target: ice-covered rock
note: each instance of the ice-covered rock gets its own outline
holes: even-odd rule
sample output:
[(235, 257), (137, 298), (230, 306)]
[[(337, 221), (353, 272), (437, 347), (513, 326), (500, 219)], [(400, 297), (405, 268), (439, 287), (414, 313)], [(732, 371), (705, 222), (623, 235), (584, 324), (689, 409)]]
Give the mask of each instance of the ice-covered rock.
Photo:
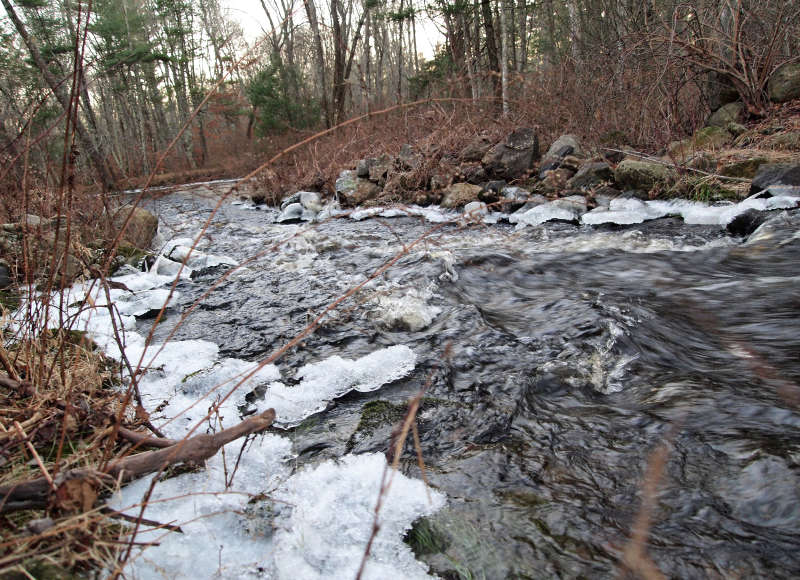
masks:
[(569, 209), (550, 203), (546, 203), (524, 211), (520, 210), (510, 215), (508, 219), (510, 223), (517, 224), (517, 229), (527, 225), (534, 226), (553, 220), (575, 221), (579, 217), (573, 209)]
[(429, 326), (442, 310), (428, 303), (431, 293), (412, 290), (400, 295), (381, 295), (376, 299), (377, 307), (376, 311), (378, 322), (389, 329), (403, 329), (413, 332), (417, 332)]

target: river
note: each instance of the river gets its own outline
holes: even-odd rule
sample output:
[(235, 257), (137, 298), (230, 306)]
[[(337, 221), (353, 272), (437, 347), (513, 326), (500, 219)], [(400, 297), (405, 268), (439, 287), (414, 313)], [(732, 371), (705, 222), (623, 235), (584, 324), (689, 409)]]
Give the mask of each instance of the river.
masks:
[[(158, 484), (146, 517), (183, 524), (184, 535), (149, 531), (137, 539), (158, 538), (159, 546), (135, 552), (127, 572), (133, 578), (353, 578), (364, 553), (392, 434), (410, 398), (423, 391), (417, 423), (424, 475), (410, 435), (380, 517), (380, 528), (364, 578), (605, 578), (619, 575), (637, 522), (647, 541), (634, 560), (679, 578), (790, 577), (800, 576), (800, 417), (797, 392), (800, 381), (800, 211), (772, 211), (766, 223), (747, 238), (732, 237), (719, 225), (691, 225), (673, 216), (625, 226), (550, 222), (534, 227), (476, 223), (436, 223), (455, 215), (433, 210), (426, 216), (335, 219), (319, 224), (274, 224), (275, 210), (226, 201), (214, 216), (182, 274), (164, 320), (153, 329), (153, 345), (167, 343), (140, 384), (151, 417), (171, 436), (228, 426), (252, 412), (274, 406), (279, 424), (269, 434), (230, 445), (203, 470), (179, 475)], [(177, 270), (164, 256), (146, 274), (129, 271), (119, 279), (137, 294), (115, 290), (131, 357), (138, 357)], [(218, 201), (207, 188), (185, 188), (148, 203), (159, 214), (163, 253), (180, 259)], [(257, 366), (359, 283), (365, 286), (324, 316), (320, 328), (271, 364)], [(132, 483), (114, 501), (118, 508), (138, 502), (150, 481)], [(249, 374), (210, 421), (202, 421), (215, 397)], [(101, 343), (108, 322), (99, 313), (89, 325)], [(397, 262), (372, 279), (372, 275), (398, 255)]]

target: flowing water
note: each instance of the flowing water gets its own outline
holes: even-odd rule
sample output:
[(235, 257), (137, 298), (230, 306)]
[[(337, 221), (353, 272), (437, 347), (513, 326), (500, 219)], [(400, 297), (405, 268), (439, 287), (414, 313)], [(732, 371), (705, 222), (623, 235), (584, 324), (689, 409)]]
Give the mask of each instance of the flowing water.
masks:
[[(426, 509), (424, 500), (394, 532), (398, 539), (420, 513), (409, 540), (418, 559), (444, 578), (600, 578), (617, 576), (637, 518), (646, 520), (647, 543), (640, 560), (650, 559), (667, 576), (684, 578), (797, 577), (800, 573), (800, 420), (797, 392), (800, 381), (800, 212), (773, 212), (767, 223), (747, 239), (729, 237), (718, 225), (689, 225), (673, 217), (627, 226), (554, 223), (519, 229), (507, 224), (434, 224), (419, 217), (336, 219), (312, 226), (271, 224), (275, 211), (225, 203), (200, 241), (193, 274), (181, 280), (165, 321), (155, 328), (154, 343), (168, 338), (188, 346), (176, 357), (199, 357), (208, 340), (219, 348), (212, 355), (239, 369), (264, 359), (297, 334), (331, 303), (406, 248), (400, 260), (325, 317), (321, 327), (244, 386), (236, 408), (243, 415), (272, 405), (278, 409), (277, 449), (264, 473), (246, 480), (249, 493), (261, 493), (282, 485), (268, 477), (310, 474), (389, 451), (392, 431), (409, 399), (425, 387), (417, 422), (426, 480), (438, 493)], [(328, 514), (304, 532), (335, 536), (307, 542), (276, 564), (244, 570), (253, 577), (349, 577), (332, 563), (334, 556), (358, 560), (364, 546), (357, 542), (346, 550), (349, 517), (369, 520), (378, 492), (363, 468), (325, 477), (307, 509)], [(161, 218), (161, 237), (171, 240), (196, 236), (217, 199), (187, 190), (151, 202)], [(282, 395), (326, 389), (326, 376), (338, 384), (303, 412), (281, 407)], [(250, 525), (265, 529), (303, 526), (294, 518), (275, 525), (273, 512), (250, 502)], [(400, 462), (409, 487), (422, 477), (410, 436)], [(230, 267), (250, 260), (223, 281), (174, 330), (180, 315)], [(651, 510), (641, 510), (648, 466), (656, 489)], [(146, 335), (152, 324), (152, 309), (137, 310), (136, 331)], [(346, 486), (327, 504), (320, 490), (337, 483)], [(381, 571), (376, 562), (372, 578), (408, 576), (410, 571)], [(347, 503), (356, 495), (365, 495), (361, 512), (348, 512)], [(296, 506), (302, 484), (280, 492)], [(322, 556), (308, 555), (327, 540), (334, 547)], [(385, 564), (399, 555), (395, 546), (377, 558)], [(666, 461), (655, 458), (665, 445)]]

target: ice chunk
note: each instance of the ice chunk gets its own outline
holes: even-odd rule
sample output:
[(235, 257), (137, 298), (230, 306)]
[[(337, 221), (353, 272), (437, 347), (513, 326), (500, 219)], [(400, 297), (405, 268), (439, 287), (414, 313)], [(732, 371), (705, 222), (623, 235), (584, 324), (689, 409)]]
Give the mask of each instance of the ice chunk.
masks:
[[(256, 494), (271, 490), (289, 475), (289, 467), (286, 462), (291, 451), (291, 441), (287, 438), (269, 434), (256, 438), (243, 453), (238, 462), (238, 469), (234, 469), (242, 441), (235, 441), (225, 447), (226, 453), (221, 452), (208, 460), (204, 470), (180, 475), (157, 483), (143, 516), (156, 521), (180, 525), (184, 534), (143, 527), (136, 541), (159, 543), (144, 549), (137, 549), (125, 568), (126, 576), (137, 580), (192, 579), (270, 577), (265, 574), (258, 574), (256, 570), (272, 568), (271, 521), (248, 506), (248, 501)], [(110, 506), (137, 517), (141, 509), (133, 507), (141, 502), (152, 481), (151, 476), (127, 485), (111, 499)]]
[[(374, 511), (386, 465), (385, 456), (377, 454), (347, 455), (340, 462), (329, 461), (294, 475), (274, 493), (273, 497), (294, 507), (281, 510), (276, 522), (274, 561), (278, 578), (310, 580), (336, 578), (355, 578), (372, 531)], [(415, 559), (409, 547), (402, 542), (402, 535), (418, 517), (433, 513), (445, 505), (445, 496), (434, 490), (425, 490), (423, 482), (410, 479), (398, 472), (394, 472), (391, 487), (385, 498), (379, 517), (380, 528), (374, 540), (363, 578), (373, 579), (402, 578), (406, 579), (429, 578), (426, 567)]]
[(399, 328), (408, 330), (412, 332), (417, 332), (429, 326), (442, 310), (438, 307), (428, 304), (430, 293), (413, 289), (408, 292), (399, 296), (395, 295), (379, 295), (376, 300), (378, 316), (376, 320), (388, 328)]
[(274, 408), (276, 412), (276, 423), (289, 426), (298, 424), (307, 417), (325, 409), (329, 402), (353, 390), (364, 392), (376, 390), (383, 385), (407, 376), (416, 366), (416, 354), (406, 345), (395, 345), (372, 353), (354, 361), (337, 356), (333, 356), (319, 362), (306, 365), (300, 369), (297, 374), (302, 380), (299, 385), (290, 387), (278, 382), (272, 383), (265, 394), (265, 399), (257, 403), (259, 411)]
[(534, 226), (553, 220), (562, 220), (571, 221), (576, 219), (576, 212), (548, 203), (531, 208), (523, 213), (517, 212), (509, 215), (509, 222), (516, 224), (518, 229), (527, 225)]

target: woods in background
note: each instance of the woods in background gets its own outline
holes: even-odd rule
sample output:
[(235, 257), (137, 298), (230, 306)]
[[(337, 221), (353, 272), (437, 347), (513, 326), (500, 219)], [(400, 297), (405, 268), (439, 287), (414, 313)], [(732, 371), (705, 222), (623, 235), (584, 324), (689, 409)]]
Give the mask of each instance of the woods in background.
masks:
[[(569, 101), (560, 118), (565, 129), (626, 130), (632, 142), (655, 142), (669, 131), (691, 130), (701, 117), (725, 99), (742, 99), (751, 115), (763, 113), (768, 76), (781, 64), (798, 58), (800, 40), (800, 6), (789, 0), (703, 2), (576, 0), (453, 0), (262, 0), (264, 37), (254, 48), (219, 0), (1, 0), (6, 13), (0, 28), (0, 66), (5, 73), (0, 80), (0, 159), (22, 170), (24, 157), (33, 168), (57, 167), (66, 151), (64, 122), (74, 126), (81, 162), (106, 189), (127, 177), (147, 174), (186, 120), (192, 119), (162, 171), (217, 166), (235, 152), (249, 151), (258, 137), (329, 127), (356, 115), (399, 102), (445, 96), (488, 104), (491, 115), (552, 116), (556, 101)], [(438, 28), (441, 42), (430, 59), (420, 54), (420, 39)], [(203, 105), (203, 98), (227, 72), (226, 80)], [(58, 177), (41, 170), (45, 182), (56, 182)]]

